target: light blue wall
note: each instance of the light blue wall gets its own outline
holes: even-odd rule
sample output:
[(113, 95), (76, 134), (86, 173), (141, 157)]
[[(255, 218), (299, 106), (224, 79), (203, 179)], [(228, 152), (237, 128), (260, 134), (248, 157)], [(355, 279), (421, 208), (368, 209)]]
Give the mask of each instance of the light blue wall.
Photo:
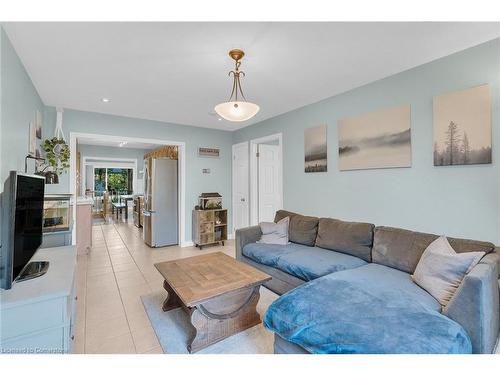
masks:
[[(191, 240), (192, 209), (198, 203), (197, 198), (201, 192), (219, 192), (223, 197), (224, 206), (230, 208), (231, 200), (231, 155), (232, 133), (223, 131), (124, 117), (65, 109), (63, 119), (63, 130), (68, 140), (71, 132), (111, 135), (120, 135), (126, 137), (134, 137), (185, 142), (186, 146), (186, 239)], [(56, 113), (55, 108), (46, 106), (44, 126), (44, 131), (51, 135), (54, 130)], [(198, 158), (197, 153), (198, 146), (220, 147), (220, 158)], [(60, 176), (60, 185), (47, 185), (47, 191), (52, 193), (69, 191), (69, 173)], [(211, 174), (202, 173), (202, 168), (210, 168)], [(233, 222), (229, 219), (229, 223)]]
[[(500, 170), (498, 166), (500, 155), (500, 38), (490, 42), (435, 61), (299, 109), (242, 129), (233, 134), (233, 144), (279, 132), (283, 133), (284, 173), (284, 208), (306, 214), (372, 222), (378, 225), (388, 225), (445, 234), (493, 241), (500, 245)], [(436, 95), (475, 86), (490, 83), (492, 95), (493, 165), (433, 167), (433, 133), (432, 98)], [(347, 171), (339, 172), (337, 164), (337, 122), (343, 118), (406, 103), (411, 104), (412, 124), (412, 168)], [(328, 173), (304, 173), (304, 129), (324, 123), (328, 124)], [(297, 90), (309, 89), (297, 86)]]
[[(10, 170), (24, 171), (24, 158), (28, 154), (29, 128), (30, 121), (35, 119), (37, 109), (43, 114), (44, 106), (39, 96), (8, 38), (2, 27), (0, 25), (0, 192), (3, 191), (3, 184), (8, 175)], [(34, 165), (32, 160), (29, 171), (33, 172)]]
[[(0, 179), (3, 190), (3, 182), (7, 177), (10, 170), (24, 171), (24, 158), (28, 154), (29, 128), (30, 121), (35, 119), (37, 109), (43, 114), (44, 106), (25, 69), (18, 57), (5, 32), (0, 25), (1, 51), (1, 128), (1, 144)], [(32, 160), (30, 166), (34, 165)]]

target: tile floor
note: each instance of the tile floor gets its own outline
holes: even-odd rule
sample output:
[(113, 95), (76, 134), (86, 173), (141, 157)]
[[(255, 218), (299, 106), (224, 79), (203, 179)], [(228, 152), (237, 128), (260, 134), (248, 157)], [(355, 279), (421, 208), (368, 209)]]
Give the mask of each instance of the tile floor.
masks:
[(140, 299), (140, 296), (162, 288), (163, 279), (155, 268), (154, 263), (216, 251), (222, 251), (234, 257), (234, 241), (228, 241), (225, 246), (217, 246), (207, 247), (202, 250), (194, 247), (183, 248), (175, 246), (153, 249), (145, 245), (141, 237), (142, 231), (134, 226), (130, 217), (128, 222), (111, 220), (99, 225), (93, 225), (93, 247), (89, 254), (78, 257), (77, 290), (77, 317), (75, 327), (75, 353), (163, 353)]

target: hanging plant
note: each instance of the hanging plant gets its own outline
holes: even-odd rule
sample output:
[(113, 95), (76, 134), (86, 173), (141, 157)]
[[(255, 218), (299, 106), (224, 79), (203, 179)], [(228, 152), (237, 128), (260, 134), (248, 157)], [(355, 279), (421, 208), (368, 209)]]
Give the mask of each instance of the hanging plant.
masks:
[(64, 139), (56, 137), (45, 140), (42, 146), (45, 153), (46, 162), (52, 167), (55, 173), (60, 174), (66, 171), (69, 167), (70, 153), (70, 149)]

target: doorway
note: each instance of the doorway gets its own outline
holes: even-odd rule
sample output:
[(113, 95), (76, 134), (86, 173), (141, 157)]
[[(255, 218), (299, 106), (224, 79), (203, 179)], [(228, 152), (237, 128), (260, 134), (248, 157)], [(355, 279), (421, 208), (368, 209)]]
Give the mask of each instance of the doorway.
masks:
[[(186, 224), (185, 201), (185, 170), (186, 156), (185, 143), (176, 141), (117, 136), (97, 134), (70, 132), (70, 175), (69, 188), (72, 195), (78, 196), (80, 192), (76, 189), (77, 181), (77, 141), (84, 139), (106, 143), (128, 144), (129, 147), (132, 144), (153, 144), (159, 147), (164, 146), (177, 146), (178, 152), (177, 206), (178, 239), (180, 246), (184, 247), (192, 245), (190, 239), (186, 239), (185, 232)], [(102, 164), (95, 167), (119, 169), (132, 169), (131, 179), (134, 191), (140, 179), (135, 177), (141, 172), (134, 171), (134, 168), (123, 165), (115, 165), (111, 166)], [(77, 220), (76, 213), (77, 199), (74, 199), (73, 208), (73, 244), (76, 244), (76, 230)], [(128, 177), (129, 173), (127, 171), (127, 187), (130, 180)], [(116, 175), (124, 172), (116, 171)], [(96, 176), (93, 169), (92, 177)], [(84, 173), (87, 173), (86, 168), (84, 168)], [(108, 181), (109, 183), (109, 174), (107, 174)]]
[(282, 148), (282, 134), (280, 133), (256, 139), (250, 141), (250, 225), (256, 225), (261, 222), (272, 222), (274, 219), (275, 212), (283, 207), (283, 171)]
[[(93, 218), (97, 222), (106, 221), (106, 215), (112, 211), (104, 208), (109, 208), (109, 202), (117, 202), (121, 200), (120, 197), (126, 197), (125, 203), (129, 203), (126, 208), (127, 212), (126, 218), (133, 216), (128, 209), (133, 207), (133, 200), (130, 196), (142, 194), (142, 188), (138, 189), (138, 182), (143, 181), (138, 176), (138, 164), (142, 164), (142, 155), (140, 159), (93, 156), (92, 153), (97, 151), (95, 146), (90, 150), (81, 148), (88, 147), (85, 140), (79, 139), (79, 145), (78, 152), (81, 165), (79, 169), (81, 176), (76, 187), (77, 191), (77, 196), (84, 196), (93, 200), (92, 209)], [(118, 148), (110, 144), (98, 146), (97, 153), (108, 155), (115, 153)], [(138, 151), (122, 149), (127, 155), (129, 152), (137, 157), (141, 154), (147, 152), (147, 149), (141, 150), (139, 154), (135, 155)]]
[(248, 142), (243, 142), (232, 146), (232, 155), (233, 159), (232, 170), (232, 194), (233, 200), (232, 204), (233, 210), (233, 229), (234, 231), (240, 228), (244, 228), (249, 226), (249, 151)]

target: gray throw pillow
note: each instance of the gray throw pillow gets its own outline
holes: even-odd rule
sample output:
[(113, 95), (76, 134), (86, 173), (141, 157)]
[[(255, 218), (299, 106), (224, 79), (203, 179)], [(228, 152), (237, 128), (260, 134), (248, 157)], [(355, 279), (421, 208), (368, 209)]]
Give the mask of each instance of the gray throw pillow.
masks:
[(276, 223), (268, 222), (263, 222), (259, 224), (262, 234), (261, 239), (257, 243), (273, 244), (284, 245), (288, 244), (288, 236), (289, 222), (290, 220), (288, 216)]
[(478, 263), (485, 254), (484, 252), (474, 252), (456, 253), (449, 243), (446, 237), (442, 236), (432, 242), (426, 249), (417, 265), (415, 272), (412, 276), (413, 281), (439, 301), (442, 306), (446, 306), (451, 299), (461, 283), (466, 274)]

